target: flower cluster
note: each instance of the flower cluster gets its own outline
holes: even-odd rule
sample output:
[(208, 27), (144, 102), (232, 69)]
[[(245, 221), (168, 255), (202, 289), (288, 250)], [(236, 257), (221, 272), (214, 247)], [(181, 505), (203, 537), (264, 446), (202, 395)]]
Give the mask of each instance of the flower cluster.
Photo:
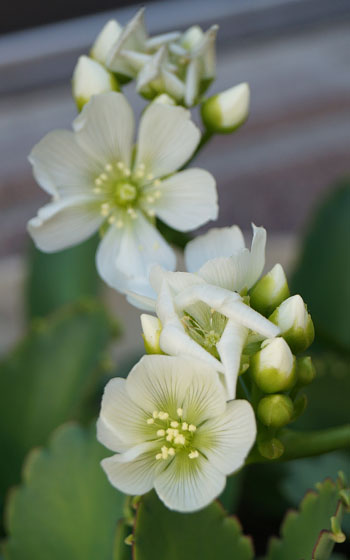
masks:
[[(193, 122), (188, 108), (196, 103), (215, 75), (215, 25), (204, 33), (197, 25), (184, 32), (148, 37), (141, 9), (123, 29), (116, 21), (109, 21), (96, 39), (89, 56), (80, 57), (73, 76), (73, 93), (80, 112), (73, 124), (73, 131), (57, 130), (48, 134), (35, 146), (29, 157), (36, 180), (52, 198), (27, 225), (38, 248), (49, 253), (72, 246), (99, 231), (101, 238), (96, 257), (97, 268), (104, 281), (126, 295), (131, 304), (155, 313), (141, 316), (146, 353), (125, 379), (112, 379), (105, 388), (98, 424), (98, 439), (116, 454), (101, 463), (111, 483), (122, 492), (137, 495), (154, 488), (167, 507), (180, 511), (194, 511), (204, 507), (222, 492), (227, 477), (242, 467), (257, 437), (257, 451), (266, 458), (274, 458), (284, 452), (276, 436), (278, 429), (291, 422), (302, 410), (297, 391), (315, 377), (310, 357), (295, 358), (311, 344), (314, 335), (312, 321), (301, 296), (290, 296), (285, 274), (279, 263), (264, 277), (266, 230), (254, 225), (251, 249), (246, 248), (241, 230), (236, 226), (214, 229), (190, 241), (185, 248), (186, 272), (175, 272), (175, 252), (157, 230), (158, 220), (184, 233), (218, 217), (216, 182), (211, 173), (199, 168), (183, 169), (211, 134), (233, 132), (246, 120), (249, 108), (249, 85), (241, 84), (204, 101), (201, 106), (204, 134)], [(120, 87), (134, 78), (138, 92), (150, 100), (141, 117), (136, 145), (134, 141), (134, 114)]]
[[(149, 37), (144, 22), (144, 9), (140, 9), (131, 21), (123, 28), (116, 20), (110, 20), (98, 35), (92, 47), (89, 57), (80, 57), (74, 73), (73, 84), (74, 95), (80, 108), (91, 95), (117, 89), (119, 83), (123, 84), (135, 78), (137, 91), (147, 99), (152, 99), (160, 94), (166, 93), (177, 103), (190, 107), (196, 103), (215, 77), (215, 42), (218, 26), (213, 26), (205, 32), (198, 26), (193, 26), (183, 33), (175, 32)], [(95, 82), (94, 88), (89, 86)]]

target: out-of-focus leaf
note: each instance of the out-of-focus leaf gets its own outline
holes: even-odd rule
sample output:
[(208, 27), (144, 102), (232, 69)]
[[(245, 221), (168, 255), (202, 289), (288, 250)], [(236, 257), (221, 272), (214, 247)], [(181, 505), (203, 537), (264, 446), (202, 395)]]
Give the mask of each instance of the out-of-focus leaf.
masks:
[(113, 560), (132, 560), (132, 549), (131, 544), (126, 544), (124, 540), (132, 534), (132, 527), (126, 523), (124, 519), (121, 519), (118, 523), (115, 539), (114, 548)]
[(24, 468), (22, 485), (10, 496), (6, 514), (6, 519), (9, 535), (5, 548), (5, 560), (111, 560), (117, 523), (121, 516), (125, 497), (110, 486), (99, 462), (107, 453), (97, 441), (95, 425), (86, 430), (74, 425), (66, 425), (59, 428), (53, 436), (47, 449), (33, 450), (28, 457)]
[(137, 512), (134, 533), (134, 560), (192, 560), (196, 558), (203, 560), (231, 560), (235, 558), (242, 560), (251, 560), (254, 554), (250, 538), (242, 536), (240, 524), (235, 518), (226, 516), (224, 511), (217, 502), (198, 512), (187, 514), (171, 511), (162, 504), (153, 491), (142, 498)]
[(54, 311), (63, 305), (74, 302), (84, 297), (96, 297), (100, 283), (95, 264), (95, 255), (98, 242), (98, 235), (75, 247), (51, 254), (41, 252), (31, 245), (29, 256), (29, 270), (27, 286), (27, 304), (29, 317), (42, 317)]
[[(87, 301), (67, 308), (47, 319), (36, 320), (27, 336), (10, 355), (0, 363), (0, 445), (2, 458), (1, 462), (0, 493), (2, 499), (7, 487), (18, 482), (22, 462), (27, 452), (34, 446), (44, 444), (52, 430), (67, 420), (86, 418), (86, 407), (93, 398), (97, 382), (103, 371), (103, 359), (107, 346), (115, 332), (115, 327), (102, 307), (94, 302)], [(93, 416), (98, 413), (94, 409)]]
[(174, 229), (169, 226), (160, 220), (158, 218), (156, 224), (157, 228), (163, 236), (167, 241), (169, 243), (183, 250), (188, 241), (190, 241), (191, 237), (188, 233), (181, 232)]
[(350, 179), (346, 179), (333, 189), (323, 202), (315, 216), (305, 239), (300, 261), (291, 283), (291, 293), (300, 293), (306, 301), (314, 322), (317, 335), (335, 347), (343, 351), (350, 352), (350, 250)]
[(243, 484), (244, 470), (241, 470), (236, 474), (227, 478), (226, 486), (224, 490), (218, 499), (228, 513), (235, 513), (241, 496), (242, 488)]
[(346, 536), (335, 528), (340, 526), (345, 510), (345, 506), (341, 496), (344, 491), (344, 479), (339, 478), (335, 484), (330, 478), (316, 485), (317, 491), (309, 491), (301, 502), (299, 512), (291, 511), (287, 513), (281, 529), (281, 538), (271, 538), (269, 549), (266, 560), (295, 560), (299, 559), (326, 560), (330, 558), (335, 542), (343, 542)]

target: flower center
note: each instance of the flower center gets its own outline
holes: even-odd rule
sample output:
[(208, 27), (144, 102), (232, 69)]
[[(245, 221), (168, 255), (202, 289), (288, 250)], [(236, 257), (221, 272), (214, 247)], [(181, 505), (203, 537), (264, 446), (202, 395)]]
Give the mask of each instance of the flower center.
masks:
[(228, 319), (225, 316), (214, 310), (209, 308), (206, 304), (200, 303), (202, 304), (189, 306), (185, 311), (181, 320), (183, 325), (189, 336), (215, 357), (219, 359), (219, 355), (216, 346), (220, 340)]
[(193, 448), (193, 436), (197, 428), (195, 425), (187, 422), (183, 419), (183, 409), (178, 407), (176, 419), (171, 418), (167, 412), (154, 410), (150, 418), (147, 419), (147, 424), (154, 427), (156, 439), (159, 441), (160, 451), (155, 455), (156, 460), (165, 460), (173, 456), (179, 451), (187, 451), (190, 459), (198, 458), (199, 454), (198, 450)]

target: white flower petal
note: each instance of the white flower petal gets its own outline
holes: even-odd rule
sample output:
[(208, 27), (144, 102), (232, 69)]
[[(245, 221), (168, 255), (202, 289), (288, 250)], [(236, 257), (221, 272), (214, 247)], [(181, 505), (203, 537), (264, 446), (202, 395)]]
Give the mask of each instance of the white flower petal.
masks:
[(216, 184), (214, 177), (206, 171), (201, 169), (190, 169), (177, 173), (164, 181), (159, 188), (161, 195), (156, 201), (153, 206), (157, 216), (170, 226), (180, 231), (188, 231), (198, 227), (210, 220), (215, 220), (218, 214), (218, 210)]
[[(115, 447), (118, 447), (118, 440), (120, 440), (129, 447), (137, 445), (147, 440), (149, 436), (149, 432), (147, 422), (147, 418), (152, 414), (152, 410), (146, 411), (139, 407), (130, 397), (127, 390), (125, 379), (119, 378), (113, 378), (106, 385), (103, 396), (101, 406), (100, 417), (106, 426), (115, 433), (116, 437)], [(110, 439), (104, 439), (106, 431), (102, 429), (98, 434), (98, 436), (100, 442), (109, 447)]]
[(97, 439), (105, 446), (109, 449), (115, 452), (121, 452), (126, 451), (129, 447), (117, 434), (115, 429), (113, 425), (109, 424), (105, 419), (100, 416), (97, 421)]
[(111, 484), (119, 490), (127, 494), (136, 495), (140, 495), (149, 491), (153, 488), (155, 475), (157, 468), (155, 460), (155, 455), (152, 451), (140, 455), (135, 459), (124, 463), (122, 454), (113, 456), (102, 460), (101, 464), (108, 477)]
[(165, 270), (164, 268), (158, 265), (153, 265), (150, 270), (149, 280), (151, 285), (155, 292), (159, 293), (159, 292), (165, 279), (169, 287), (174, 294), (178, 293), (184, 289), (190, 286), (198, 284), (203, 284), (204, 282), (200, 277), (194, 274), (183, 272)]
[(37, 216), (31, 219), (28, 223), (28, 230), (38, 248), (45, 252), (53, 252), (73, 246), (85, 240), (98, 230), (104, 219), (99, 212), (99, 206), (96, 206), (96, 198), (81, 195), (77, 195), (73, 197), (67, 197), (57, 201), (48, 204), (40, 209)]
[(263, 270), (265, 263), (266, 230), (262, 227), (257, 227), (252, 223), (253, 231), (253, 237), (251, 249), (251, 255), (248, 274), (247, 279), (247, 287), (250, 288), (256, 283), (260, 276)]
[(91, 56), (102, 64), (106, 64), (107, 56), (110, 50), (119, 37), (122, 31), (122, 28), (116, 20), (109, 20), (105, 25), (97, 37), (95, 41), (91, 50)]
[(203, 235), (197, 237), (186, 245), (185, 252), (185, 257), (186, 267), (189, 272), (195, 272), (209, 260), (219, 257), (227, 257), (231, 256), (237, 251), (244, 249), (245, 245), (243, 235), (239, 227), (235, 225), (231, 227), (219, 228), (213, 228)]
[(126, 381), (127, 392), (132, 400), (139, 406), (145, 410), (167, 411), (170, 416), (176, 417), (178, 408), (184, 408), (184, 417), (190, 423), (199, 424), (202, 420), (221, 413), (225, 408), (225, 393), (215, 370), (203, 362), (187, 358), (158, 355), (149, 355), (142, 358), (130, 373)]
[(247, 328), (231, 320), (230, 319), (227, 323), (221, 338), (216, 347), (219, 353), (222, 364), (224, 367), (225, 379), (228, 397), (229, 400), (234, 399), (236, 394), (236, 387), (240, 366), (242, 351), (246, 341), (248, 332)]
[(146, 109), (141, 119), (138, 140), (137, 152), (135, 165), (145, 164), (145, 173), (152, 173), (155, 178), (165, 176), (179, 169), (191, 156), (199, 142), (200, 136), (200, 131), (190, 119), (190, 112), (180, 107), (175, 107), (156, 103), (152, 103)]
[[(202, 435), (200, 431), (203, 433), (203, 438), (201, 443), (203, 451), (212, 465), (225, 475), (233, 473), (243, 465), (246, 457), (254, 443), (256, 436), (256, 423), (253, 409), (247, 400), (234, 400), (227, 403), (226, 413), (218, 418), (214, 418), (205, 423), (198, 432), (198, 438), (201, 442)], [(204, 443), (207, 439), (207, 445)]]
[(223, 257), (210, 260), (199, 269), (198, 275), (204, 279), (207, 283), (224, 288), (228, 290), (240, 292), (246, 285), (246, 280), (249, 268), (250, 256), (249, 250), (245, 249), (238, 252), (231, 257)]
[(166, 470), (155, 476), (155, 488), (159, 497), (169, 509), (184, 512), (190, 512), (199, 510), (207, 505), (221, 493), (225, 485), (226, 477), (211, 465), (204, 457), (201, 456), (193, 460), (186, 458), (175, 457)]
[(128, 167), (130, 167), (131, 159), (132, 145), (134, 130), (134, 117), (132, 109), (124, 95), (117, 92), (110, 92), (91, 97), (93, 98), (85, 105), (81, 113), (75, 120), (73, 124), (77, 141), (82, 148), (90, 154), (90, 158), (97, 160), (102, 164), (122, 162)]
[(144, 8), (141, 8), (124, 28), (108, 52), (106, 63), (109, 68), (114, 71), (132, 77), (135, 75), (131, 68), (123, 64), (122, 55), (123, 50), (138, 51), (142, 52), (145, 48), (147, 37), (144, 21)]
[(127, 220), (124, 227), (120, 229), (112, 226), (102, 240), (97, 253), (97, 267), (102, 278), (110, 285), (123, 292), (128, 291), (128, 281), (134, 278), (147, 278), (150, 265), (158, 262), (170, 269), (175, 268), (176, 258), (173, 251), (153, 225), (139, 212), (136, 219)]
[(175, 41), (181, 36), (180, 32), (167, 32), (169, 33), (165, 33), (157, 35), (146, 40), (146, 47), (147, 51), (159, 48), (160, 47), (165, 44)]
[(45, 191), (52, 195), (61, 194), (72, 195), (81, 192), (87, 192), (92, 190), (94, 177), (101, 172), (101, 167), (96, 161), (92, 161), (91, 157), (83, 150), (77, 142), (73, 132), (65, 130), (56, 130), (47, 134), (39, 143), (35, 145), (29, 157), (29, 160), (33, 167), (33, 172), (36, 180)]
[(187, 69), (186, 75), (185, 90), (185, 106), (190, 107), (195, 104), (197, 98), (199, 93), (200, 81), (200, 64), (199, 60), (195, 57), (190, 63)]
[(140, 309), (150, 311), (155, 311), (156, 305), (156, 301), (157, 295), (151, 286), (146, 278), (142, 277), (143, 278), (133, 278), (128, 281), (126, 291), (127, 299), (131, 304)]

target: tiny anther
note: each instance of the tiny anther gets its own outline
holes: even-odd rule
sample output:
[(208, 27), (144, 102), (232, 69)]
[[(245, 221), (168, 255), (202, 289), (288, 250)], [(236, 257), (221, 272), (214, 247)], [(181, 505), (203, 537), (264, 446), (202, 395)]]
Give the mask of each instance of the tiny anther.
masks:
[(158, 418), (159, 416), (159, 412), (157, 411), (153, 411), (152, 415), (154, 419)]
[(183, 431), (187, 431), (188, 429), (188, 424), (189, 423), (183, 422), (181, 427)]
[(105, 166), (105, 170), (108, 172), (112, 171), (113, 167), (110, 163), (107, 163)]
[(172, 421), (171, 420), (170, 425), (172, 428), (177, 428), (179, 425), (180, 424), (176, 421)]
[(116, 219), (114, 215), (110, 215), (112, 216), (109, 216), (108, 221), (111, 225), (112, 224), (116, 221)]
[(171, 448), (168, 449), (168, 453), (170, 456), (174, 456), (175, 454), (175, 449), (171, 447)]
[(178, 416), (181, 417), (183, 414), (183, 410), (182, 408), (178, 408), (177, 411)]
[(161, 420), (165, 420), (168, 419), (169, 415), (167, 412), (161, 412), (163, 411), (159, 412), (158, 416)]
[(100, 176), (100, 177), (102, 181), (106, 181), (108, 179), (108, 175), (106, 173), (102, 173)]
[(118, 163), (117, 161), (117, 167), (118, 169), (123, 170), (125, 166), (123, 162), (119, 161)]
[(157, 436), (161, 437), (165, 435), (165, 433), (166, 433), (164, 429), (159, 429), (159, 431), (158, 429), (156, 433), (157, 435)]
[(148, 216), (153, 217), (155, 216), (155, 210), (153, 209), (148, 209), (147, 212)]
[(158, 460), (162, 459), (162, 453), (158, 453), (157, 455), (156, 453), (156, 460)]
[(93, 193), (96, 194), (100, 194), (102, 192), (101, 188), (97, 187), (96, 186), (93, 190)]
[(124, 223), (122, 220), (117, 220), (116, 224), (115, 224), (118, 229), (121, 229), (123, 227)]
[(192, 459), (198, 458), (199, 454), (200, 453), (196, 450), (192, 451), (191, 451), (188, 456), (191, 460)]
[(96, 186), (101, 186), (103, 182), (99, 177), (94, 180), (96, 181), (94, 181)]
[(153, 424), (154, 422), (154, 418), (148, 418), (147, 420), (147, 424)]
[(171, 442), (173, 441), (174, 437), (172, 434), (168, 434), (166, 437), (166, 441)]
[(188, 430), (191, 432), (195, 432), (197, 428), (196, 427), (195, 425), (191, 424), (188, 426)]
[(185, 437), (181, 434), (179, 434), (175, 436), (174, 441), (175, 444), (185, 445), (186, 441)]

